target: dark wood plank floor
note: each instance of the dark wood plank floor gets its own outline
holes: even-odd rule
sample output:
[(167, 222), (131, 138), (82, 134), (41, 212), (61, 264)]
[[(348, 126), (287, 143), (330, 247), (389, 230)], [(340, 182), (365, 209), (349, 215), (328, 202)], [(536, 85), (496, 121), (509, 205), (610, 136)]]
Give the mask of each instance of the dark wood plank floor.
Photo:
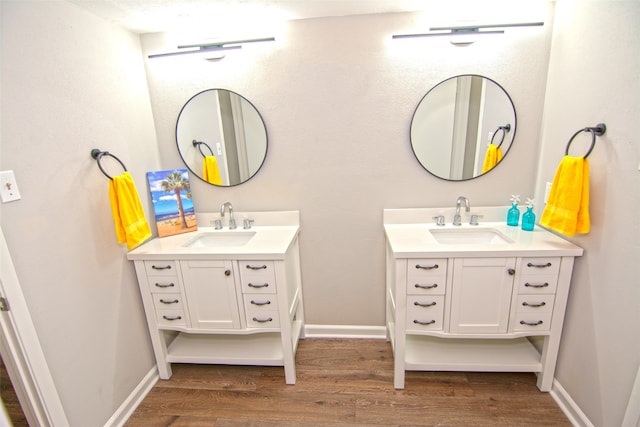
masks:
[(2, 401), (7, 414), (11, 421), (14, 427), (28, 427), (29, 425), (12, 384), (2, 358), (0, 356), (0, 398)]
[(173, 364), (173, 378), (159, 381), (128, 421), (127, 427), (193, 426), (238, 427), (268, 426), (296, 427), (375, 426), (567, 426), (571, 425), (550, 395), (536, 389), (536, 375), (527, 373), (483, 373), (407, 372), (405, 390), (395, 390), (393, 386), (393, 363), (391, 345), (383, 340), (306, 339), (300, 342), (296, 357), (297, 381), (296, 385), (285, 385), (283, 367), (257, 367)]

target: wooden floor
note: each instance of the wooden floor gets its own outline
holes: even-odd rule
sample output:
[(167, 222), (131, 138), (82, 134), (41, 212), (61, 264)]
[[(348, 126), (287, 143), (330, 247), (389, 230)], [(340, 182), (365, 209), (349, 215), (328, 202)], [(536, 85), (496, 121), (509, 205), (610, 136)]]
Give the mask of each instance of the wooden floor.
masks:
[(321, 427), (352, 426), (565, 426), (571, 425), (550, 395), (536, 389), (536, 375), (527, 373), (479, 373), (407, 372), (405, 390), (395, 390), (393, 386), (393, 361), (390, 343), (380, 340), (306, 339), (300, 342), (296, 357), (297, 381), (296, 385), (285, 385), (283, 367), (256, 367), (174, 364), (172, 379), (159, 381), (125, 425), (129, 427), (192, 426), (238, 427), (243, 426)]
[(2, 358), (0, 356), (0, 399), (2, 399), (5, 410), (14, 427), (29, 427), (28, 423), (10, 379)]

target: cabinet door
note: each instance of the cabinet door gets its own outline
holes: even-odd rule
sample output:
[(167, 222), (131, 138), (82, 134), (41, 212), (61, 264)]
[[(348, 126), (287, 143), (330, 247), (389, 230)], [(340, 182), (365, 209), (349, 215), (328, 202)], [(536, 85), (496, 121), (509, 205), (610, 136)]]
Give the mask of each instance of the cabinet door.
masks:
[(188, 308), (192, 327), (202, 329), (227, 329), (240, 328), (239, 312), (232, 263), (228, 261), (181, 261), (181, 265)]
[(513, 278), (515, 263), (515, 258), (460, 258), (454, 260), (451, 306), (450, 332), (459, 333), (505, 333), (507, 330), (513, 284)]

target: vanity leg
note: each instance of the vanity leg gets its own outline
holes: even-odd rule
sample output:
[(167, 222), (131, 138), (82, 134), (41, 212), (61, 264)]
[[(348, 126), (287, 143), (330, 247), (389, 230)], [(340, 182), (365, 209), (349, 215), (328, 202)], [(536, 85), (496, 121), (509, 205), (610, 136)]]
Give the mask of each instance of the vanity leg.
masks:
[(294, 349), (294, 345), (292, 341), (292, 337), (290, 331), (282, 329), (281, 335), (281, 339), (283, 350), (284, 367), (285, 377), (285, 383), (292, 385), (296, 383), (295, 355)]
[(166, 380), (171, 378), (172, 374), (171, 364), (168, 362), (166, 362), (167, 356), (167, 348), (165, 336), (163, 331), (160, 330), (150, 331), (151, 339), (157, 366), (160, 378)]

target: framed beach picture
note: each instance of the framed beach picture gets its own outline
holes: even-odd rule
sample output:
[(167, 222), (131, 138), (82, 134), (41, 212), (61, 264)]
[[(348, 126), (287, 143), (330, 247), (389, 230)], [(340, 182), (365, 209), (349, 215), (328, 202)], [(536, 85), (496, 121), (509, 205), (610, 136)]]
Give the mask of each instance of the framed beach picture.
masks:
[(191, 196), (190, 183), (187, 169), (173, 169), (151, 172), (147, 172), (147, 176), (157, 227), (158, 237), (162, 237), (195, 231), (197, 230), (197, 226), (194, 206)]

